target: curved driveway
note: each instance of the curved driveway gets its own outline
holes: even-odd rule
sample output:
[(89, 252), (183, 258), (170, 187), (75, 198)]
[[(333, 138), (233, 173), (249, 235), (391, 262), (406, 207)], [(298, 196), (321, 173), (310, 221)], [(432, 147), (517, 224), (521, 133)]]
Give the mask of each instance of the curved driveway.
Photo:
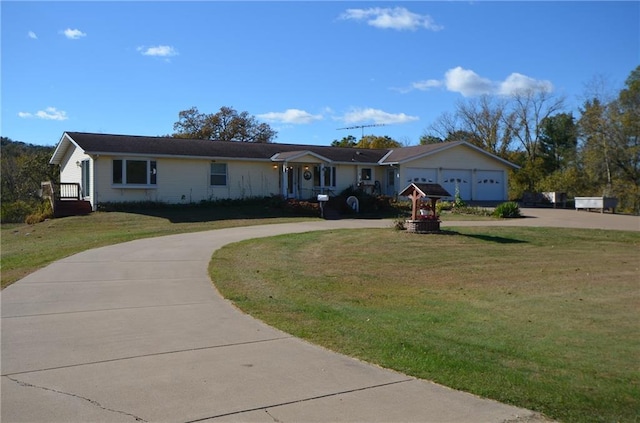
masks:
[[(289, 233), (338, 228), (390, 227), (390, 221), (368, 220), (336, 220), (227, 229), (140, 240), (86, 251), (59, 261), (32, 274), (2, 291), (1, 422), (107, 422), (158, 421), (177, 422), (218, 421), (280, 422), (367, 421), (471, 422), (542, 421), (536, 414), (373, 366), (310, 344), (268, 326), (238, 311), (214, 290), (206, 270), (213, 251), (223, 245), (245, 239)], [(640, 218), (569, 211), (529, 210), (530, 218), (498, 223), (528, 225), (577, 226), (640, 230)], [(451, 222), (458, 226), (485, 222)]]

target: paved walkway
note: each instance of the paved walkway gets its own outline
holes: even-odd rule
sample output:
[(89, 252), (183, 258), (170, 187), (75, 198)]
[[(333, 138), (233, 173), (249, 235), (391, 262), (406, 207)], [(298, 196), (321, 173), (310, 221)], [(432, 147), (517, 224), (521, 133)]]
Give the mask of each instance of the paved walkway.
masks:
[[(289, 233), (338, 228), (391, 227), (390, 221), (366, 220), (341, 220), (235, 228), (141, 240), (90, 250), (59, 261), (32, 274), (2, 291), (1, 422), (195, 422), (199, 421), (294, 422), (358, 421), (369, 422), (488, 422), (543, 421), (536, 414), (373, 366), (310, 344), (268, 326), (238, 311), (214, 290), (206, 272), (212, 252), (226, 244), (244, 239)], [(533, 217), (517, 220), (522, 224), (574, 225), (578, 216), (586, 227), (640, 230), (640, 219), (582, 212), (545, 210), (527, 213)]]

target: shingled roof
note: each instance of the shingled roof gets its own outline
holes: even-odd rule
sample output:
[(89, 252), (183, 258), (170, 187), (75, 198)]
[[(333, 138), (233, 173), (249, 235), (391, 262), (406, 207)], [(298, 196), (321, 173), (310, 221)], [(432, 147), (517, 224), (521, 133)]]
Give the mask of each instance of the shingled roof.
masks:
[(61, 145), (66, 141), (65, 136), (88, 154), (153, 156), (158, 157), (189, 157), (269, 160), (278, 153), (309, 151), (326, 158), (332, 162), (376, 164), (389, 153), (389, 149), (367, 149), (289, 144), (265, 143), (247, 143), (161, 137), (118, 135), (75, 132), (65, 132), (51, 160), (52, 163), (60, 163), (62, 151), (58, 154), (58, 149), (67, 149)]
[(463, 145), (493, 158), (513, 168), (519, 168), (516, 165), (464, 141), (449, 142), (389, 149), (372, 149), (294, 144), (232, 142), (164, 137), (122, 135), (76, 132), (65, 132), (57, 146), (49, 163), (60, 164), (69, 146), (73, 143), (89, 155), (101, 155), (169, 157), (269, 161), (282, 161), (288, 157), (299, 157), (308, 152), (317, 157), (332, 163), (348, 163), (392, 165), (400, 164), (439, 152), (459, 145)]

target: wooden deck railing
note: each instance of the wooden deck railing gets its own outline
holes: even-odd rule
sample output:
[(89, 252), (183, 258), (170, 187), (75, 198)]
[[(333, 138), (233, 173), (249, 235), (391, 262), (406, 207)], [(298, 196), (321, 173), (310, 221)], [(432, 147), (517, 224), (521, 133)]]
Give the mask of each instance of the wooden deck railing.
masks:
[(63, 183), (57, 184), (52, 181), (41, 182), (42, 198), (54, 200), (81, 200), (81, 188), (79, 183)]

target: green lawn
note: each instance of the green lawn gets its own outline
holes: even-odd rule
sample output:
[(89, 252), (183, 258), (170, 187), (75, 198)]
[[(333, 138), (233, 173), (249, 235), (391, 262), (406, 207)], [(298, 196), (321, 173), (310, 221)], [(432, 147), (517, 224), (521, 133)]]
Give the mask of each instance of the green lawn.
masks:
[(361, 230), (318, 232), (247, 241), (222, 248), (214, 254), (210, 271), (216, 287), (243, 310), (287, 332), (348, 355), (455, 388), (544, 413), (552, 418), (570, 422), (632, 422), (640, 420), (640, 281), (640, 233), (591, 230), (506, 228), (458, 228), (445, 235), (418, 235), (392, 230)]

